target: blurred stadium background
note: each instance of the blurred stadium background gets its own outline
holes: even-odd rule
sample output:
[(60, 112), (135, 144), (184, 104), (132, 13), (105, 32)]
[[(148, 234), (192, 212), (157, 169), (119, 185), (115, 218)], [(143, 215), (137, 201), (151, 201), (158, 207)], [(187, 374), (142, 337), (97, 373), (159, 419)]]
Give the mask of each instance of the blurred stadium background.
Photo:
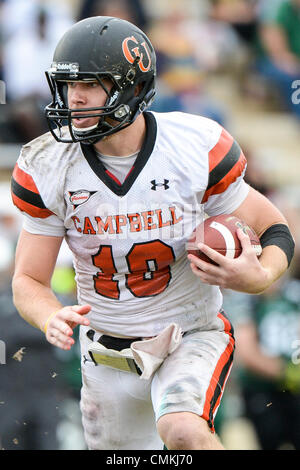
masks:
[[(216, 120), (232, 133), (243, 149), (248, 161), (247, 180), (277, 203), (288, 219), (297, 243), (300, 235), (300, 103), (300, 0), (64, 0), (0, 0), (0, 79), (6, 84), (6, 104), (0, 104), (0, 339), (6, 342), (6, 364), (0, 364), (0, 449), (85, 449), (78, 405), (80, 378), (78, 349), (70, 353), (57, 351), (45, 342), (41, 333), (26, 325), (14, 309), (11, 297), (11, 281), (15, 245), (21, 225), (21, 218), (10, 202), (9, 184), (12, 171), (22, 145), (47, 130), (42, 108), (51, 100), (43, 72), (49, 67), (56, 43), (66, 29), (77, 20), (94, 15), (118, 16), (133, 22), (146, 31), (156, 48), (158, 61), (158, 93), (152, 109), (156, 111), (179, 110), (203, 115)], [(227, 449), (263, 449), (253, 421), (246, 411), (242, 380), (238, 372), (248, 362), (237, 361), (229, 380), (217, 422), (217, 429)], [(53, 279), (53, 289), (65, 302), (74, 302), (75, 290), (70, 253), (63, 247)], [(290, 361), (295, 337), (286, 333), (287, 349), (269, 350), (259, 343), (262, 333), (257, 330), (258, 347), (262, 347), (264, 354)], [(296, 431), (295, 440), (284, 434), (278, 448), (300, 448), (300, 431)], [(248, 300), (225, 292), (227, 315), (231, 315), (231, 308)], [(300, 324), (300, 296), (294, 295), (292, 302), (297, 338)], [(276, 346), (289, 324), (282, 313), (280, 327), (271, 331)], [(298, 249), (286, 282), (299, 280), (299, 253)], [(295, 371), (293, 399), (300, 401), (300, 372)], [(276, 421), (273, 403), (262, 398), (261, 407)], [(233, 321), (239, 326), (239, 309), (235, 308)], [(287, 392), (283, 386), (281, 398), (284, 402)], [(285, 418), (288, 425), (293, 418), (286, 413)], [(285, 427), (280, 420), (272, 426)], [(270, 383), (276, 388), (278, 382), (273, 378)], [(248, 305), (250, 318), (255, 314)]]

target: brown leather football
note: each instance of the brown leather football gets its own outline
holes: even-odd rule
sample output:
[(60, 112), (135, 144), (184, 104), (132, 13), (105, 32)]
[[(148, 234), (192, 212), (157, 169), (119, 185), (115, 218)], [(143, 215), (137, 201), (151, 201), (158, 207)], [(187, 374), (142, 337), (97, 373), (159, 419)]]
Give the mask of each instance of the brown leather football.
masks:
[(213, 216), (206, 219), (200, 224), (196, 228), (193, 232), (187, 244), (187, 250), (189, 254), (192, 254), (205, 261), (214, 264), (216, 264), (202, 252), (199, 249), (197, 245), (200, 242), (205, 244), (228, 258), (236, 258), (241, 254), (242, 250), (241, 244), (236, 232), (239, 227), (249, 236), (251, 243), (255, 250), (258, 257), (261, 255), (262, 250), (259, 238), (253, 229), (244, 222), (236, 217), (228, 214), (222, 214), (224, 215)]

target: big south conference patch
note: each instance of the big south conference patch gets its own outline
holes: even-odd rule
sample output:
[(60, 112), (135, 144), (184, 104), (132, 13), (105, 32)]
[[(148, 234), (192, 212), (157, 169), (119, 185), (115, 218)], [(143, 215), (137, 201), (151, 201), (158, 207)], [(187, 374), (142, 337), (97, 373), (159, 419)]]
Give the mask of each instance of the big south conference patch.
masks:
[(73, 206), (74, 209), (78, 206), (88, 201), (92, 195), (96, 193), (96, 191), (90, 191), (82, 189), (74, 192), (70, 191), (68, 192), (69, 196), (69, 200)]

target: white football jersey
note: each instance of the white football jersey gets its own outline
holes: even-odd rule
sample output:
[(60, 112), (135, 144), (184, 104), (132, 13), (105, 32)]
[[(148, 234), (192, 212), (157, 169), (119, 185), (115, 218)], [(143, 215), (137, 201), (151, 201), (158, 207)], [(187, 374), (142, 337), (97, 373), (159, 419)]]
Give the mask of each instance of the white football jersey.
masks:
[(145, 112), (147, 130), (145, 142), (123, 184), (99, 160), (93, 146), (75, 143), (67, 144), (56, 142), (50, 133), (43, 135), (24, 146), (13, 173), (12, 184), (13, 202), (26, 215), (24, 228), (31, 233), (55, 236), (64, 236), (73, 254), (78, 290), (78, 304), (91, 304), (92, 310), (88, 315), (92, 328), (118, 335), (141, 337), (156, 335), (171, 322), (179, 324), (184, 331), (204, 326), (215, 318), (222, 304), (222, 296), (219, 287), (203, 284), (191, 271), (187, 257), (186, 243), (193, 230), (203, 219), (205, 213), (210, 216), (234, 211), (247, 196), (249, 188), (243, 179), (246, 166), (246, 160), (239, 146), (225, 129), (210, 119), (182, 113), (160, 113)]

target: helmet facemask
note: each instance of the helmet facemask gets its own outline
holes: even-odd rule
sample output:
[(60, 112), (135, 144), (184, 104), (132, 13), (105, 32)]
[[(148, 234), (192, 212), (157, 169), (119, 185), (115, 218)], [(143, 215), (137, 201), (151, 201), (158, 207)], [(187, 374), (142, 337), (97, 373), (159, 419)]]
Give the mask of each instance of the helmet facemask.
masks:
[[(143, 112), (152, 102), (155, 94), (153, 80), (150, 83), (139, 81), (134, 82), (135, 70), (139, 58), (137, 58), (126, 77), (122, 81), (120, 76), (107, 72), (81, 72), (73, 70), (69, 72), (56, 70), (57, 64), (53, 64), (51, 69), (46, 74), (52, 96), (52, 102), (45, 109), (46, 117), (50, 131), (57, 141), (66, 143), (79, 142), (90, 144), (94, 144), (107, 136), (115, 133), (131, 124), (139, 113)], [(94, 81), (98, 82), (107, 95), (107, 99), (103, 107), (80, 108), (72, 109), (68, 107), (67, 88), (67, 82), (81, 81), (86, 82)], [(76, 128), (72, 122), (74, 117), (78, 117), (79, 112), (81, 118), (99, 118), (98, 123), (88, 128)], [(108, 79), (112, 82), (112, 86), (109, 91), (104, 83), (104, 79)], [(66, 133), (66, 125), (69, 131), (69, 137)], [(69, 64), (74, 69), (76, 64)]]

